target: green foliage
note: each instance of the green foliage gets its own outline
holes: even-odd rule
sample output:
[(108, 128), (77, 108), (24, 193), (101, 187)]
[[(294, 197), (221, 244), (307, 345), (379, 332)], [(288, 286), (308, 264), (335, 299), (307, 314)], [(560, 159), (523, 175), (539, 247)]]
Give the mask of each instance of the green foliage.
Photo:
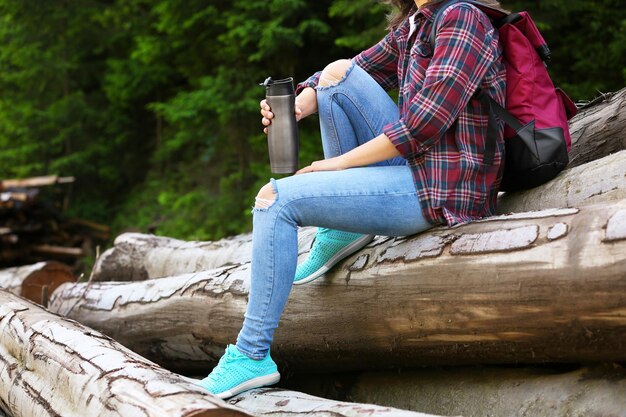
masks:
[[(377, 41), (386, 32), (385, 8), (374, 0), (267, 0), (263, 2), (252, 0), (0, 0), (0, 178), (49, 174), (74, 175), (77, 179), (73, 192), (72, 214), (112, 224), (116, 233), (125, 230), (149, 231), (185, 239), (214, 239), (249, 230), (254, 195), (270, 178), (266, 141), (262, 133), (258, 104), (264, 92), (257, 84), (269, 76), (303, 79), (335, 59), (349, 57)], [(557, 82), (576, 99), (592, 98), (597, 92), (621, 89), (626, 79), (626, 13), (619, 0), (580, 0), (504, 1), (504, 5), (514, 10), (528, 9), (539, 23), (553, 51), (552, 73)], [(313, 117), (301, 122), (301, 165), (322, 157), (317, 120)]]

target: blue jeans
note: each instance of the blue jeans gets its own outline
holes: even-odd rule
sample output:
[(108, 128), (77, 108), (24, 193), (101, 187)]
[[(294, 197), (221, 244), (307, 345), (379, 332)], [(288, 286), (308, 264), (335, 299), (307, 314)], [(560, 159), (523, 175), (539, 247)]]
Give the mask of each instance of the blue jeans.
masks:
[[(287, 301), (296, 271), (298, 246), (297, 237), (297, 226), (316, 226), (361, 233), (390, 236), (407, 236), (433, 227), (423, 218), (410, 168), (401, 156), (367, 167), (353, 168), (340, 171), (314, 172), (271, 181), (276, 199), (268, 208), (253, 208), (253, 243), (251, 272), (252, 278), (248, 305), (243, 326), (237, 340), (237, 348), (252, 359), (262, 359), (268, 353), (274, 333)], [(385, 125), (398, 119), (399, 113), (396, 105), (382, 88), (360, 67), (352, 65), (338, 85), (317, 88), (317, 98), (324, 153), (327, 158), (342, 154), (379, 135)]]

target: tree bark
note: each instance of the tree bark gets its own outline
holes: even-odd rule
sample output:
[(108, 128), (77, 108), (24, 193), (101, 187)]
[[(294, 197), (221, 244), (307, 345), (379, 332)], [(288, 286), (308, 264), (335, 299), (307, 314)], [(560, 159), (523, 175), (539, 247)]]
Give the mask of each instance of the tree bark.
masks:
[[(379, 239), (314, 283), (294, 288), (275, 337), (272, 354), (292, 369), (359, 369), (380, 367), (495, 363), (528, 363), (626, 360), (626, 199), (609, 204), (495, 217), (454, 228), (440, 228), (407, 238)], [(241, 326), (249, 289), (249, 263), (199, 273), (132, 283), (65, 284), (54, 293), (50, 308), (100, 330), (137, 352), (169, 367), (185, 371), (207, 368), (221, 355), (225, 344), (234, 342)]]
[(572, 148), (570, 154), (570, 167), (578, 166), (622, 150), (626, 150), (626, 88), (617, 92), (606, 95), (608, 100), (582, 110), (569, 122), (572, 141)]
[(56, 262), (41, 262), (36, 264), (27, 266), (8, 268), (0, 271), (0, 289), (4, 289), (14, 294), (19, 295), (42, 305), (47, 305), (48, 297), (57, 287), (66, 282), (74, 282), (75, 278), (69, 267), (63, 264)]
[(228, 402), (256, 416), (289, 417), (297, 416), (306, 417), (389, 417), (435, 417), (434, 415), (388, 407), (366, 404), (359, 404), (330, 400), (302, 393), (280, 389), (265, 388), (250, 390), (232, 398)]
[(233, 407), (214, 397), (184, 379), (161, 368), (125, 348), (109, 338), (70, 320), (64, 319), (50, 313), (26, 300), (0, 289), (0, 399), (0, 408), (17, 417), (61, 416), (65, 417), (120, 416), (195, 416), (243, 416), (248, 414)]

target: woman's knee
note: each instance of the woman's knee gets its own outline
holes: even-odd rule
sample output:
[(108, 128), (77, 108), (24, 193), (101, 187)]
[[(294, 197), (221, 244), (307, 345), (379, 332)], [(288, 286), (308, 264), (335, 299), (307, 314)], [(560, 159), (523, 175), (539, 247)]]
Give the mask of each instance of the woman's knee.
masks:
[(318, 85), (324, 87), (332, 86), (338, 84), (345, 76), (348, 70), (352, 66), (352, 61), (347, 59), (340, 59), (329, 64), (325, 67), (320, 76)]
[(268, 183), (261, 188), (258, 193), (255, 200), (255, 208), (267, 208), (272, 205), (276, 198), (276, 192), (273, 187), (272, 183)]

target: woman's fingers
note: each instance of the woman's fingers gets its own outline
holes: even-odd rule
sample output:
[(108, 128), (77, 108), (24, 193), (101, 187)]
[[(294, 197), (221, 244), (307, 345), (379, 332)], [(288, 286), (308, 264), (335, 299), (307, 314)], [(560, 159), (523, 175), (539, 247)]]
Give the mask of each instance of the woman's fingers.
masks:
[[(274, 116), (272, 112), (271, 113), (270, 108), (266, 100), (267, 99), (264, 99), (260, 101), (260, 112), (263, 117), (262, 119), (262, 123), (264, 126), (268, 126), (271, 124), (271, 120)], [(268, 134), (267, 127), (263, 129), (264, 133)]]

